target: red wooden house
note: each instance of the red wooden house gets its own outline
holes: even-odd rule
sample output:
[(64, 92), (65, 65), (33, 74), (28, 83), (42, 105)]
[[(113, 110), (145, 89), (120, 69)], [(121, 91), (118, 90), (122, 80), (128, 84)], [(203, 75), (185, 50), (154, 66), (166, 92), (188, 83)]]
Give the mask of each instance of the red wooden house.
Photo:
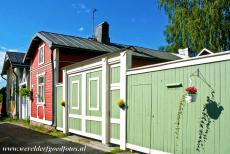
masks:
[[(28, 50), (24, 58), (24, 63), (29, 64), (30, 66), (30, 87), (32, 92), (31, 107), (31, 122), (35, 122), (55, 126), (55, 120), (56, 116), (55, 109), (56, 102), (55, 101), (55, 84), (62, 82), (62, 72), (60, 68), (65, 66), (110, 52), (114, 52), (122, 49), (128, 47), (127, 45), (123, 45), (110, 43), (109, 34), (109, 26), (107, 22), (105, 22), (96, 27), (96, 38), (92, 39), (88, 39), (72, 36), (53, 33), (47, 32), (40, 32), (36, 34), (33, 38), (31, 42)], [(133, 67), (150, 64), (174, 60), (178, 59), (178, 57), (168, 53), (156, 52), (151, 52), (154, 50), (137, 47), (134, 47), (138, 50), (136, 55), (133, 55)]]

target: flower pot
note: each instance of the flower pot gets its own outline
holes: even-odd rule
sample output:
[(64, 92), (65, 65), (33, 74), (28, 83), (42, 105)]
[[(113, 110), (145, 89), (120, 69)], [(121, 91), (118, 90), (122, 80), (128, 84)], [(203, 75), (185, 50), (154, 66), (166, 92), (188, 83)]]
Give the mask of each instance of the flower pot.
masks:
[(196, 96), (197, 98), (196, 94), (187, 94), (185, 97), (185, 99), (187, 103), (191, 103), (196, 101)]

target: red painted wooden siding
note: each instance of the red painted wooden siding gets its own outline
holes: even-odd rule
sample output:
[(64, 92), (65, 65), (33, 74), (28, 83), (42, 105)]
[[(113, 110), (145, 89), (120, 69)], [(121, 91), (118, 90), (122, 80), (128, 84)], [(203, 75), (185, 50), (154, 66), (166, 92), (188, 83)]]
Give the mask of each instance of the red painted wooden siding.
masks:
[[(38, 114), (38, 118), (47, 120), (51, 121), (52, 119), (52, 77), (51, 72), (52, 74), (52, 69), (50, 61), (50, 50), (47, 44), (45, 44), (44, 59), (44, 63), (40, 65), (38, 65), (38, 48), (45, 42), (41, 42), (39, 46), (35, 52), (30, 68), (31, 70), (31, 79), (32, 87), (31, 85), (33, 96), (31, 107), (31, 111), (32, 117), (37, 118), (37, 112)], [(41, 108), (40, 107), (38, 112), (37, 109), (37, 75), (43, 73), (45, 72), (45, 76), (44, 78), (45, 86), (44, 84), (45, 90), (45, 111)]]
[[(62, 49), (60, 49), (59, 56), (59, 67), (61, 68), (65, 66), (70, 65), (74, 63), (78, 62), (95, 57), (106, 53), (92, 52), (79, 50)], [(59, 78), (58, 82), (61, 83), (62, 81), (62, 70), (59, 70)]]
[[(154, 64), (161, 63), (164, 61), (159, 61), (147, 59), (135, 57), (133, 57), (132, 60), (132, 68), (144, 66)], [(166, 62), (165, 60), (164, 62)]]

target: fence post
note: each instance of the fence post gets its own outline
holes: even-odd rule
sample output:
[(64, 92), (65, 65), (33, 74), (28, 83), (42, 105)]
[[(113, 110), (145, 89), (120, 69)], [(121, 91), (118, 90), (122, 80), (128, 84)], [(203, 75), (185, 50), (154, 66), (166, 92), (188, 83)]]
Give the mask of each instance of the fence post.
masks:
[[(126, 75), (127, 69), (131, 67), (131, 62), (132, 64), (131, 57), (131, 51), (127, 50), (128, 51), (121, 52), (120, 55), (120, 98), (124, 100), (126, 105), (127, 102), (126, 101)], [(120, 148), (123, 150), (127, 149), (126, 148), (126, 115), (126, 108), (124, 109), (120, 109)]]

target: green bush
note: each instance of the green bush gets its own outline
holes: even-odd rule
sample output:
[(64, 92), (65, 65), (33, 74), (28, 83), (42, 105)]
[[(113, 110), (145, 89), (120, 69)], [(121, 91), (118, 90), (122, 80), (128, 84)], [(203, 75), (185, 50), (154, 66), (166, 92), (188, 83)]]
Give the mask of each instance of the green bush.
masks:
[(21, 88), (20, 91), (20, 95), (23, 96), (27, 97), (30, 96), (30, 90), (26, 88)]

